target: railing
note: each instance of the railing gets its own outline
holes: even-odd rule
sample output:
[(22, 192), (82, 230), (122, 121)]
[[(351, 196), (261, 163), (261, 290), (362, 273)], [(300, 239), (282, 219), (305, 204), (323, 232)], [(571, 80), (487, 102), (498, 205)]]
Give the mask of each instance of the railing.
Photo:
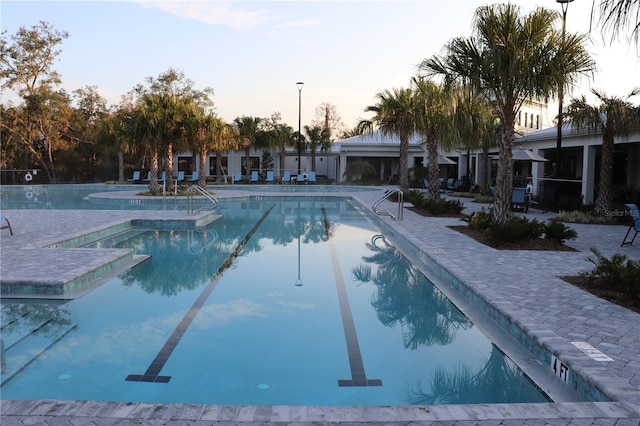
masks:
[[(399, 190), (385, 190), (384, 195), (377, 200), (372, 206), (372, 211), (377, 215), (382, 216), (386, 216), (390, 217), (395, 220), (403, 220), (404, 196), (403, 191)], [(398, 194), (398, 211), (397, 216), (393, 216), (393, 214), (389, 212), (383, 211), (378, 211), (378, 206), (392, 195), (396, 193)]]
[[(215, 209), (218, 205), (218, 200), (214, 196), (198, 185), (191, 185), (187, 190), (187, 206), (188, 214), (197, 214), (203, 210), (211, 210)], [(211, 206), (202, 207), (195, 211), (194, 202), (194, 193), (201, 195), (211, 202)]]

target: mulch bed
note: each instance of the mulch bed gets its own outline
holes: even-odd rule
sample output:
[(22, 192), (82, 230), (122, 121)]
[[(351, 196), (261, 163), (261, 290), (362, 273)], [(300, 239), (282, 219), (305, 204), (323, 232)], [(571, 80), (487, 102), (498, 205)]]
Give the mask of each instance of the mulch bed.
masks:
[(497, 241), (481, 231), (472, 229), (467, 225), (459, 225), (457, 226), (448, 226), (449, 228), (466, 235), (481, 243), (496, 249), (503, 250), (530, 250), (553, 251), (567, 251), (576, 252), (577, 250), (562, 243), (556, 241), (539, 238), (535, 238), (519, 241), (513, 241), (509, 242)]

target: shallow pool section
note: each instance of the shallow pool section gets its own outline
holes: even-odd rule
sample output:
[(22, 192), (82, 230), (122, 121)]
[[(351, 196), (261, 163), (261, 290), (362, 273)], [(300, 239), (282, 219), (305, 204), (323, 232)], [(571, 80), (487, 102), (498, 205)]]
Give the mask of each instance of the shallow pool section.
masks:
[(84, 246), (128, 248), (151, 258), (73, 301), (26, 300), (2, 300), (2, 398), (53, 399), (177, 403), (287, 405), (384, 405), (460, 403), (548, 402), (548, 398), (488, 338), (387, 240), (349, 201), (338, 197), (308, 198), (279, 198), (221, 202), (217, 212), (223, 217), (205, 227), (190, 229), (139, 229), (115, 239), (94, 241)]

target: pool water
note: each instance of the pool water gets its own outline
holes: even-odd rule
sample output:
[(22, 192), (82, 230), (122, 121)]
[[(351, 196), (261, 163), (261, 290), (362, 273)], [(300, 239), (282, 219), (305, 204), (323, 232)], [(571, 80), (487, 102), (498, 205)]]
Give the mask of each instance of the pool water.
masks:
[(199, 230), (140, 230), (111, 245), (130, 248), (151, 258), (74, 301), (24, 300), (2, 299), (3, 370), (1, 388), (3, 398), (84, 400), (177, 403), (285, 405), (386, 405), (452, 403), (548, 402), (547, 397), (436, 288), (347, 200), (339, 197), (307, 198), (265, 197), (261, 200), (221, 202), (217, 210), (222, 218)]

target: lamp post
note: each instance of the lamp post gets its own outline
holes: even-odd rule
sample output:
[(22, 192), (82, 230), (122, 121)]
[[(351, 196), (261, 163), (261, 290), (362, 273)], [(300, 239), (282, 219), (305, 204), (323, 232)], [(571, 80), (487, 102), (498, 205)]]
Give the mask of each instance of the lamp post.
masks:
[(304, 83), (302, 82), (297, 82), (296, 85), (298, 89), (299, 93), (299, 118), (297, 150), (298, 174), (302, 173), (301, 172), (301, 93)]
[[(561, 164), (562, 142), (563, 109), (564, 82), (560, 84), (558, 91), (558, 100), (559, 104), (558, 111), (557, 137), (556, 152), (556, 163), (555, 178), (562, 177)], [(561, 5), (562, 15), (562, 42), (565, 42), (566, 24), (566, 19), (568, 4), (574, 0), (555, 0)], [(559, 190), (556, 191), (556, 197), (559, 197)], [(557, 188), (559, 189), (559, 182)]]

